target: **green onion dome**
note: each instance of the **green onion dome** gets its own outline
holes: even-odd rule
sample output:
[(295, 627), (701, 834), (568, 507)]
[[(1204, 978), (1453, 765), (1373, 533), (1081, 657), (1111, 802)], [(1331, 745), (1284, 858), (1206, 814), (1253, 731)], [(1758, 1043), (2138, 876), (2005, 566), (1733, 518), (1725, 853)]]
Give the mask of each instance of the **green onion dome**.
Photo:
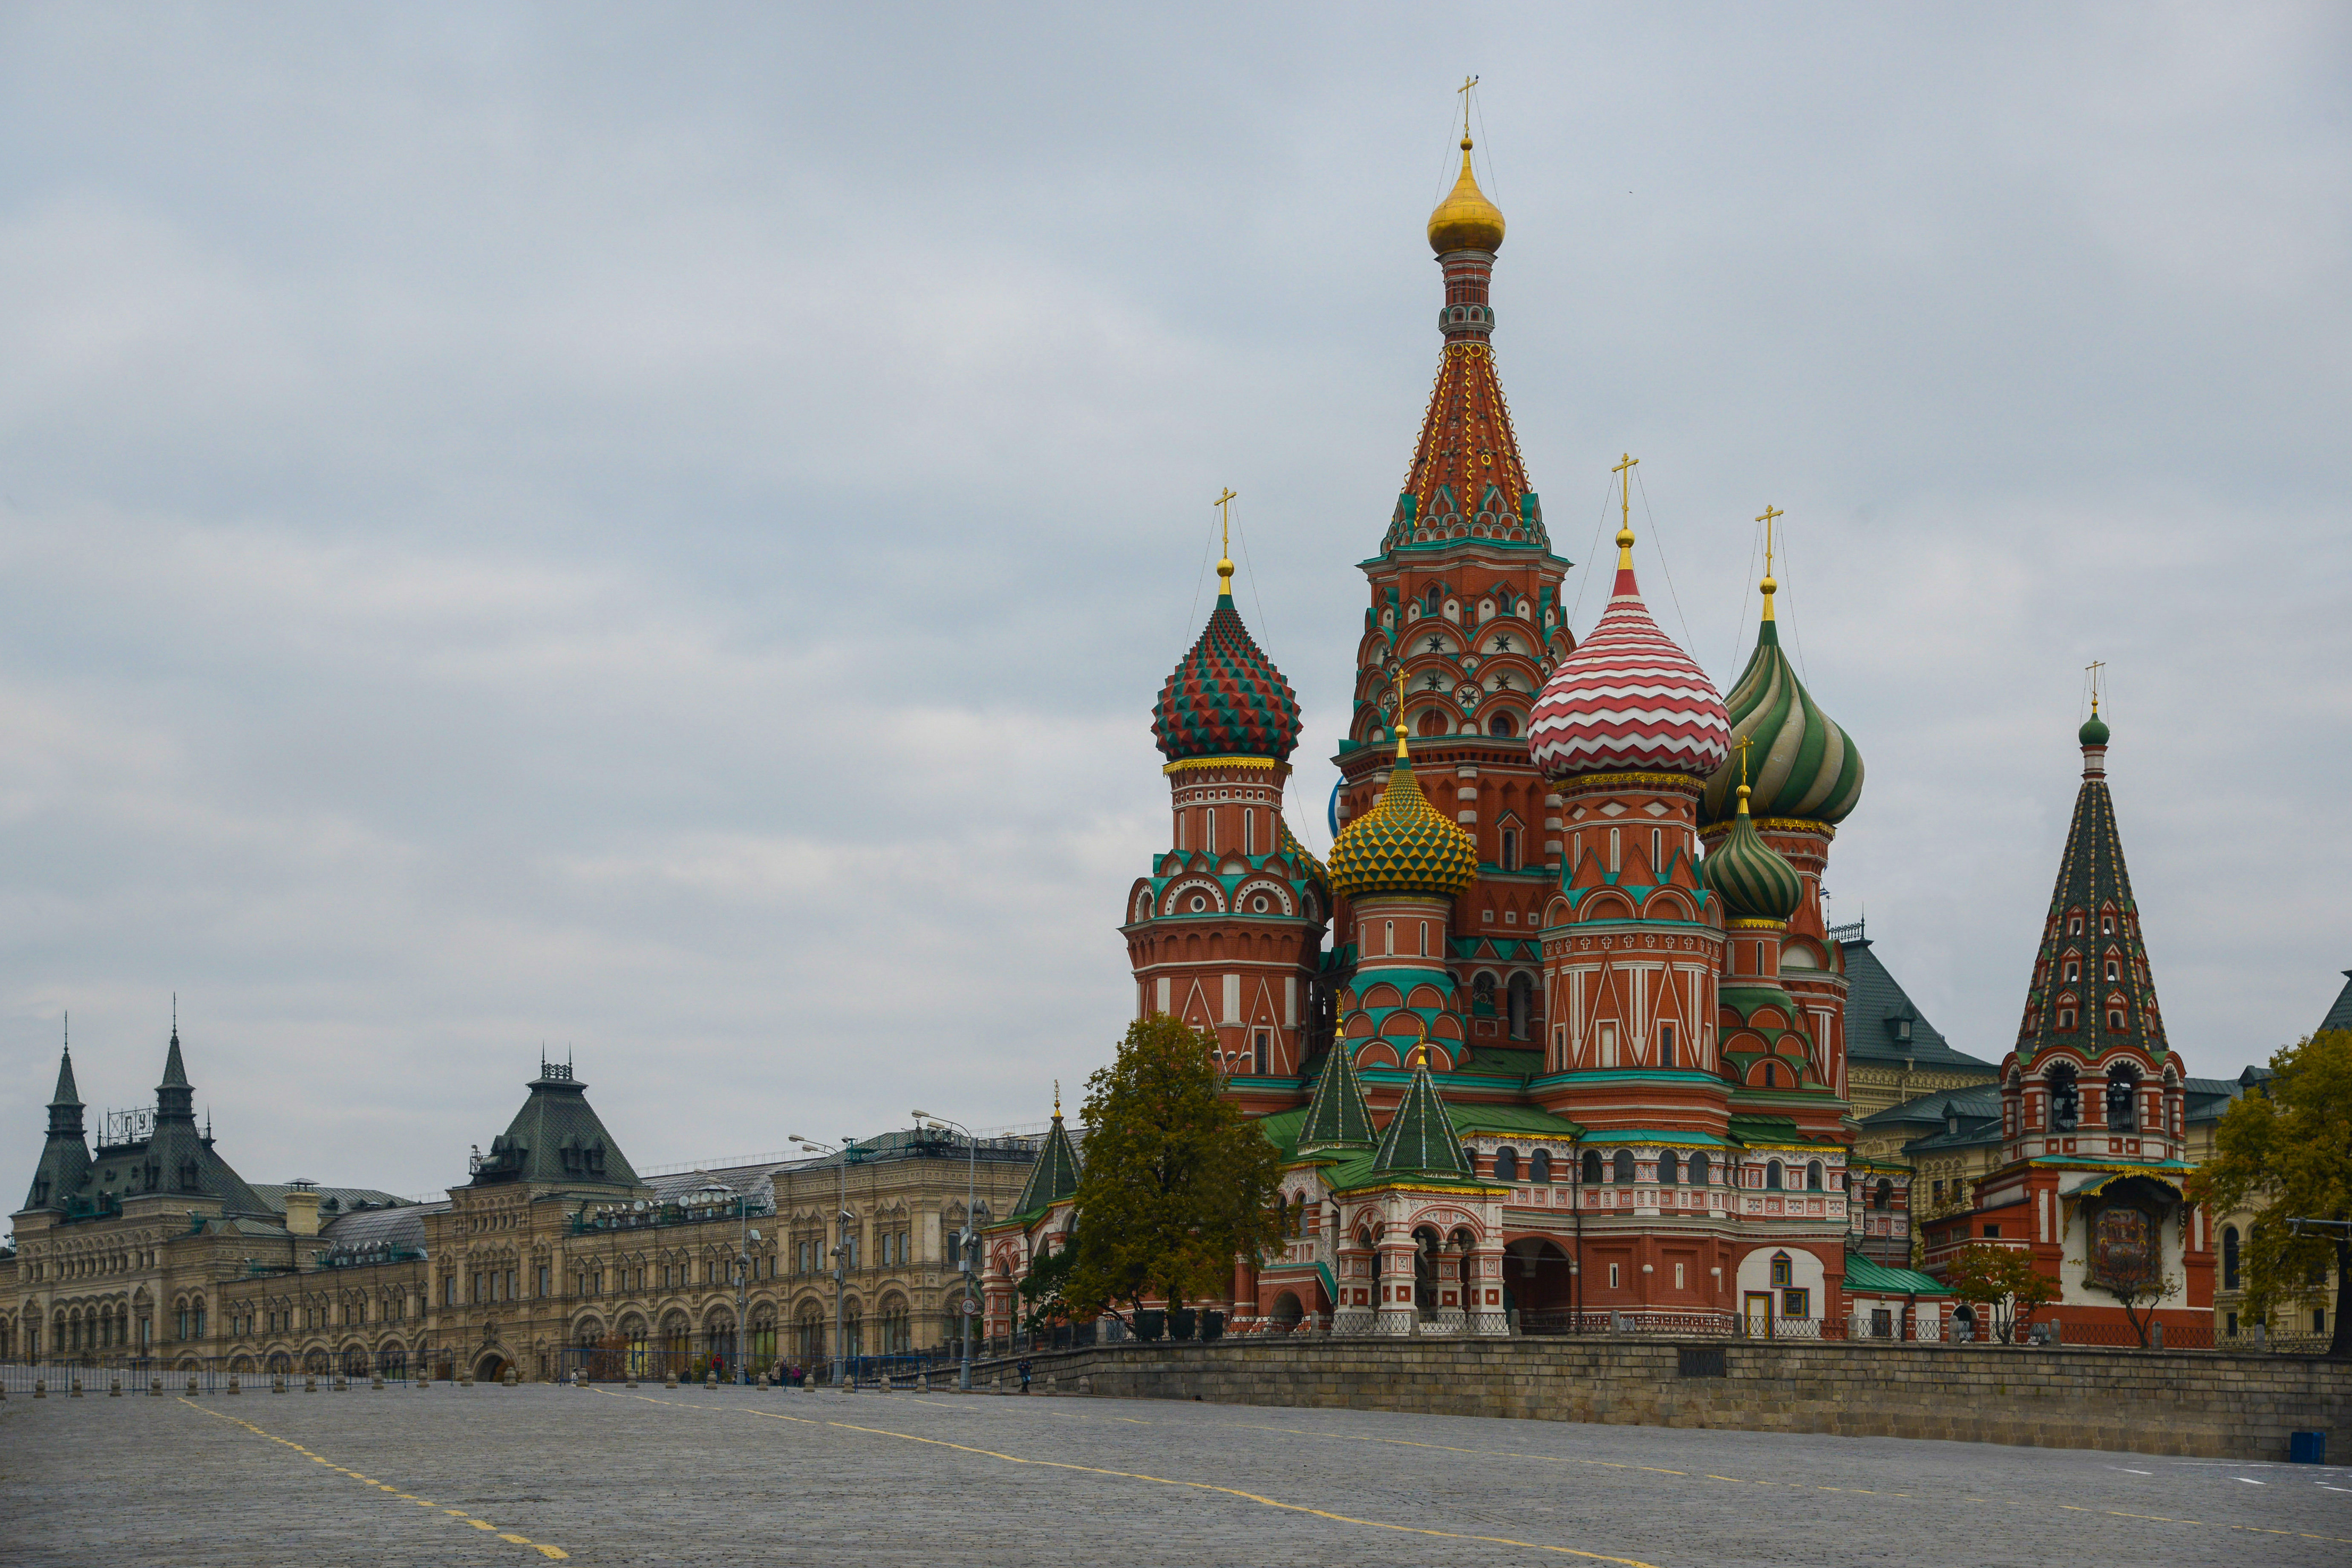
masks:
[(1706, 885), (1722, 901), (1729, 919), (1786, 922), (1804, 899), (1801, 879), (1789, 862), (1765, 842), (1756, 829), (1748, 810), (1749, 786), (1740, 784), (1737, 791), (1737, 810), (1729, 834), (1707, 853), (1700, 868)]
[(1432, 806), (1417, 785), (1402, 736), (1385, 794), (1370, 811), (1350, 822), (1333, 842), (1329, 860), (1329, 885), (1336, 893), (1351, 900), (1381, 894), (1447, 898), (1459, 896), (1475, 883), (1478, 867), (1476, 848), (1470, 836)]
[(2079, 743), (2085, 747), (2105, 747), (2110, 742), (2110, 730), (2099, 715), (2095, 702), (2091, 716), (2078, 732)]
[(1740, 780), (1739, 746), (1742, 740), (1752, 741), (1748, 764), (1754, 815), (1768, 819), (1796, 819), (1835, 826), (1857, 805), (1864, 783), (1864, 761), (1849, 735), (1822, 711), (1797, 676), (1779, 641), (1771, 602), (1776, 585), (1769, 575), (1762, 582), (1765, 607), (1756, 649), (1726, 703), (1731, 728), (1731, 756), (1709, 776), (1700, 808), (1701, 822), (1712, 827), (1734, 816), (1733, 791)]
[(1169, 761), (1237, 755), (1288, 759), (1303, 727), (1293, 689), (1247, 632), (1230, 595), (1231, 562), (1220, 561), (1221, 590), (1214, 610), (1200, 637), (1168, 678), (1153, 711), (1153, 730), (1159, 748)]

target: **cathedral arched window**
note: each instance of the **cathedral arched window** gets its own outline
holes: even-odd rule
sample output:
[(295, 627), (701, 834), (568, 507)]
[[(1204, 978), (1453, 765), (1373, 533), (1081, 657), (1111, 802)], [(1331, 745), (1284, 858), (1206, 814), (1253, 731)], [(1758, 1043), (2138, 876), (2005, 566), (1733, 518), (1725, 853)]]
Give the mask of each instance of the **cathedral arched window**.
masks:
[[(1517, 869), (1518, 838), (1517, 830), (1511, 828), (1503, 828), (1500, 834), (1500, 869), (1509, 871)], [(1506, 734), (1509, 731), (1498, 728), (1495, 732), (1498, 734)], [(1497, 724), (1504, 721), (1498, 718)]]
[(1507, 984), (1507, 1005), (1509, 1038), (1524, 1041), (1532, 1038), (1532, 1018), (1533, 980), (1525, 972), (1512, 974)]
[(1596, 1152), (1588, 1152), (1583, 1157), (1581, 1164), (1581, 1181), (1589, 1184), (1600, 1184), (1603, 1179), (1603, 1168), (1601, 1155)]
[(1812, 1161), (1808, 1163), (1806, 1187), (1808, 1191), (1819, 1192), (1823, 1190), (1823, 1166), (1820, 1161)]
[(1635, 1158), (1630, 1151), (1620, 1150), (1613, 1158), (1612, 1181), (1614, 1184), (1623, 1185), (1633, 1184), (1635, 1178)]
[(2240, 1289), (2241, 1241), (2239, 1230), (2232, 1226), (2224, 1227), (2222, 1234), (2222, 1288), (2226, 1289)]
[(1881, 1178), (1874, 1190), (1872, 1205), (1875, 1210), (1884, 1211), (1891, 1208), (1893, 1191), (1892, 1179)]
[(1779, 1160), (1768, 1161), (1765, 1175), (1765, 1187), (1769, 1190), (1781, 1190), (1784, 1185), (1784, 1167)]
[(1661, 1154), (1658, 1169), (1658, 1181), (1664, 1185), (1679, 1184), (1681, 1175), (1679, 1163), (1676, 1154), (1671, 1150)]
[(1507, 1146), (1497, 1151), (1494, 1165), (1494, 1179), (1498, 1182), (1516, 1183), (1518, 1178), (1518, 1163), (1516, 1151)]
[(1507, 712), (1497, 712), (1489, 720), (1488, 730), (1490, 735), (1501, 738), (1510, 738), (1517, 732), (1514, 716)]
[[(2073, 1131), (2078, 1127), (2080, 1113), (2079, 1090), (2073, 1064), (2060, 1061), (2051, 1068), (2047, 1080), (2051, 1109), (2051, 1127), (2055, 1131)], [(2062, 1027), (2072, 1027), (2072, 1016), (2071, 1010), (2062, 1013)]]
[(2110, 1071), (2106, 1089), (2106, 1119), (2109, 1131), (2129, 1131), (2137, 1130), (2137, 1074), (2128, 1063), (2119, 1063)]
[(1530, 1160), (1528, 1179), (1532, 1184), (1548, 1184), (1553, 1181), (1549, 1151), (1539, 1149), (1535, 1151)]
[(1689, 1160), (1687, 1169), (1687, 1180), (1690, 1184), (1703, 1186), (1709, 1184), (1711, 1178), (1711, 1167), (1709, 1157), (1703, 1152), (1693, 1154)]

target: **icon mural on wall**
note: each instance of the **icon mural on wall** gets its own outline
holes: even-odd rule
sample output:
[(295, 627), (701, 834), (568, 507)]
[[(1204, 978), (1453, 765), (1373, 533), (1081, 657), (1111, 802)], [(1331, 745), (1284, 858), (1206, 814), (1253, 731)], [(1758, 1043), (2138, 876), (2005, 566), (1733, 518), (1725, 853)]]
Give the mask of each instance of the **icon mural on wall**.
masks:
[(2158, 1272), (2158, 1223), (2156, 1217), (2138, 1206), (2114, 1204), (2099, 1211), (2093, 1220), (2090, 1272), (2095, 1279), (2118, 1285), (2153, 1280)]

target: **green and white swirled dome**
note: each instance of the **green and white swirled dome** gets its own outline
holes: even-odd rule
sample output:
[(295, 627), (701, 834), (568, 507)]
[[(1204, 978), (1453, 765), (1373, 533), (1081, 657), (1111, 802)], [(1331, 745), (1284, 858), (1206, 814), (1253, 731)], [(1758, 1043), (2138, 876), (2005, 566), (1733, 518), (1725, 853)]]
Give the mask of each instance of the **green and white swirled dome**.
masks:
[(1700, 867), (1706, 886), (1722, 900), (1727, 917), (1735, 920), (1761, 921), (1786, 923), (1804, 899), (1801, 880), (1790, 863), (1765, 843), (1756, 829), (1748, 811), (1749, 786), (1737, 787), (1737, 807), (1729, 834), (1710, 849)]
[(1713, 827), (1734, 816), (1734, 791), (1740, 781), (1739, 742), (1752, 741), (1748, 762), (1753, 815), (1759, 818), (1808, 821), (1834, 827), (1858, 805), (1864, 780), (1864, 761), (1850, 736), (1822, 711), (1798, 677), (1778, 638), (1772, 599), (1778, 585), (1769, 574), (1763, 581), (1764, 607), (1757, 646), (1739, 680), (1726, 700), (1732, 737), (1732, 756), (1708, 778), (1699, 812), (1703, 823)]

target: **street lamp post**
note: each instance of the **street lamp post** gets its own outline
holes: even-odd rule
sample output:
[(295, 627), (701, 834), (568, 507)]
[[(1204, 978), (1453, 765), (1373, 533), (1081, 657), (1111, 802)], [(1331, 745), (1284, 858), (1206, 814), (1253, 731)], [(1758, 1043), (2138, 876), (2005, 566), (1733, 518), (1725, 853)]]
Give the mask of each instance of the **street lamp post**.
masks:
[(748, 1194), (739, 1194), (738, 1202), (740, 1228), (737, 1272), (738, 1294), (738, 1365), (739, 1385), (749, 1385), (751, 1380), (748, 1359), (749, 1332), (748, 1313), (748, 1280), (751, 1264), (751, 1243), (762, 1239), (759, 1232), (749, 1227), (750, 1198)]
[(962, 1131), (968, 1145), (968, 1193), (965, 1223), (958, 1234), (958, 1260), (963, 1281), (963, 1301), (960, 1325), (961, 1344), (960, 1390), (971, 1392), (973, 1358), (973, 1305), (974, 1256), (977, 1242), (976, 1177), (977, 1138), (969, 1128), (950, 1120), (916, 1110), (911, 1113), (919, 1123), (927, 1121)]
[(856, 1140), (845, 1138), (835, 1146), (794, 1135), (790, 1140), (800, 1146), (839, 1156), (839, 1200), (836, 1228), (836, 1242), (830, 1251), (835, 1262), (834, 1281), (835, 1288), (835, 1332), (834, 1338), (834, 1385), (837, 1392), (842, 1386), (845, 1370), (845, 1290), (847, 1247), (847, 1227), (853, 1218), (846, 1208), (846, 1167), (850, 1151), (856, 1147)]

